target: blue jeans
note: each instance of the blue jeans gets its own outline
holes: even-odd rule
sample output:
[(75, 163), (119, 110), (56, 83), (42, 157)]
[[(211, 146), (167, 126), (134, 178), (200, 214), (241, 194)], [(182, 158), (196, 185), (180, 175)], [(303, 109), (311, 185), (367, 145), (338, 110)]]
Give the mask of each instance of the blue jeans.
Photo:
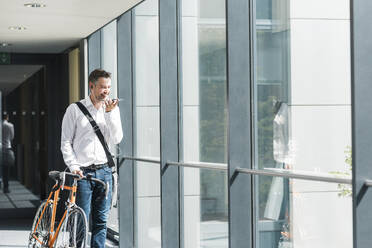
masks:
[(86, 170), (82, 172), (85, 176), (89, 173), (93, 177), (109, 183), (109, 191), (107, 199), (104, 196), (104, 190), (103, 186), (99, 184), (92, 181), (82, 180), (78, 180), (77, 196), (76, 201), (77, 205), (83, 209), (85, 213), (88, 220), (89, 220), (89, 214), (92, 213), (92, 227), (91, 248), (101, 248), (105, 247), (105, 242), (106, 238), (107, 228), (106, 224), (108, 217), (111, 204), (112, 182), (112, 173), (111, 169), (107, 166), (103, 168), (98, 170)]

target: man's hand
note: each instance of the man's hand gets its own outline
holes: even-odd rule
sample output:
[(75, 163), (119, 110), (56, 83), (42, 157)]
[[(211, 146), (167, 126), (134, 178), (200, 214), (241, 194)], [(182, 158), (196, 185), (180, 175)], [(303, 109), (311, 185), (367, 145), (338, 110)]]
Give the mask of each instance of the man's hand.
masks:
[(77, 174), (81, 177), (83, 177), (83, 172), (80, 170), (76, 170), (71, 173), (76, 174)]
[(113, 100), (109, 99), (105, 101), (106, 108), (106, 112), (109, 112), (117, 106), (119, 101), (116, 99)]

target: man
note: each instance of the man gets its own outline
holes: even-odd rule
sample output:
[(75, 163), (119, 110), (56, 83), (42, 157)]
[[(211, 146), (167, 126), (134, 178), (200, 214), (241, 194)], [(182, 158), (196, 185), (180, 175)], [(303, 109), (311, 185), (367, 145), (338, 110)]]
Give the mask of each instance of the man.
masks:
[(9, 186), (9, 173), (10, 167), (14, 165), (15, 159), (13, 151), (11, 145), (11, 141), (13, 140), (14, 136), (14, 128), (13, 124), (9, 122), (9, 117), (8, 113), (3, 115), (2, 134), (2, 144), (3, 148), (2, 155), (2, 166), (3, 182), (4, 186), (3, 191), (5, 193), (10, 193)]
[[(92, 216), (92, 230), (91, 247), (99, 248), (105, 246), (106, 233), (107, 229), (106, 224), (110, 208), (112, 187), (112, 172), (110, 167), (108, 167), (108, 160), (103, 147), (92, 127), (88, 119), (74, 102), (67, 109), (62, 122), (61, 149), (65, 163), (69, 168), (71, 172), (81, 176), (89, 174), (94, 177), (108, 183), (110, 187), (109, 194), (109, 198), (101, 199), (102, 186), (91, 181), (83, 180), (78, 181), (77, 197), (76, 202), (84, 211), (88, 219), (91, 212)], [(90, 73), (88, 80), (89, 82), (90, 95), (86, 98), (80, 101), (87, 109), (99, 127), (108, 145), (113, 144), (118, 144), (121, 140), (123, 136), (119, 109), (117, 100), (111, 100), (109, 96), (111, 84), (111, 74), (101, 69), (97, 69)]]

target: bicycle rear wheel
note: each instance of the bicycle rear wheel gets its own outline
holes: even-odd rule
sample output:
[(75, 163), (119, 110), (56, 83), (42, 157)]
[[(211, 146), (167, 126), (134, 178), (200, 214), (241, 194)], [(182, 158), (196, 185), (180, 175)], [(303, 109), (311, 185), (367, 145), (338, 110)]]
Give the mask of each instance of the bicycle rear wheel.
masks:
[(85, 214), (80, 207), (75, 206), (72, 210), (70, 210), (65, 219), (59, 231), (57, 238), (55, 242), (54, 248), (68, 248), (72, 247), (77, 248), (86, 248), (88, 228), (87, 221)]
[[(34, 219), (30, 235), (29, 236), (29, 240), (28, 247), (31, 248), (46, 247), (48, 243), (49, 239), (49, 234), (52, 215), (52, 203), (45, 200), (41, 204), (38, 209), (34, 218)], [(44, 207), (46, 207), (44, 212), (43, 213)]]

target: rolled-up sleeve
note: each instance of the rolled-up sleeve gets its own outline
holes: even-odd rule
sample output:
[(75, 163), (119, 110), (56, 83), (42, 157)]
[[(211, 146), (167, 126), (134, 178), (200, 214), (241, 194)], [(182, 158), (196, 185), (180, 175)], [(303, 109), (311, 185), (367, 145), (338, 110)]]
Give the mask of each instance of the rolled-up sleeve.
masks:
[(121, 120), (119, 107), (115, 107), (112, 111), (108, 112), (105, 113), (105, 119), (107, 126), (108, 136), (106, 141), (110, 144), (118, 144), (122, 140), (123, 136)]
[(75, 133), (76, 127), (76, 113), (73, 105), (71, 104), (66, 110), (66, 112), (63, 118), (62, 124), (61, 141), (61, 150), (65, 164), (66, 164), (71, 172), (80, 169), (80, 167), (77, 161), (76, 155), (73, 149), (73, 141)]

